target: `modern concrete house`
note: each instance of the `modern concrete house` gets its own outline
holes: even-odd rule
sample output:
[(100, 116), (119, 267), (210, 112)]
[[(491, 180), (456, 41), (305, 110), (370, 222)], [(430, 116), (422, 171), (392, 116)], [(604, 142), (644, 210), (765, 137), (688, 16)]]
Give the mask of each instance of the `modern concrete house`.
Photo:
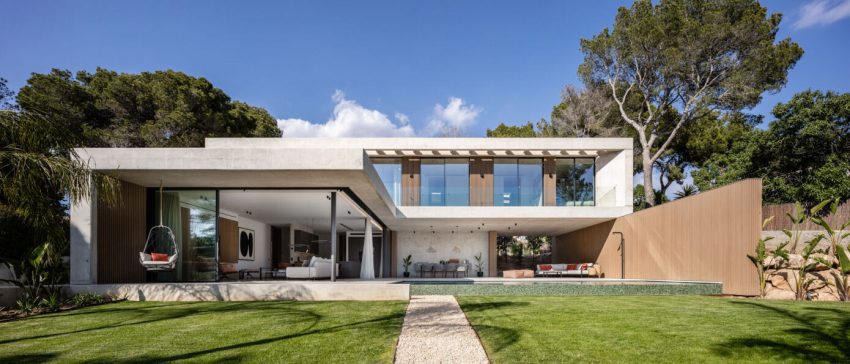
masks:
[[(632, 140), (625, 138), (404, 138), (300, 139), (210, 138), (204, 148), (89, 148), (77, 150), (96, 170), (118, 177), (122, 182), (122, 200), (118, 207), (76, 200), (71, 211), (72, 239), (72, 284), (142, 282), (153, 278), (139, 269), (137, 252), (142, 249), (147, 229), (159, 221), (159, 184), (164, 183), (163, 218), (173, 229), (182, 250), (178, 272), (162, 279), (182, 281), (216, 281), (218, 262), (237, 262), (239, 270), (277, 267), (284, 263), (293, 264), (312, 254), (343, 262), (360, 261), (366, 224), (370, 224), (374, 233), (375, 269), (377, 277), (400, 277), (403, 256), (412, 255), (414, 261), (464, 260), (471, 263), (479, 253), (485, 258), (485, 275), (495, 275), (495, 236), (537, 234), (557, 236), (632, 213)], [(240, 230), (253, 235), (251, 252), (236, 252)], [(331, 216), (331, 194), (336, 199), (336, 216)]]

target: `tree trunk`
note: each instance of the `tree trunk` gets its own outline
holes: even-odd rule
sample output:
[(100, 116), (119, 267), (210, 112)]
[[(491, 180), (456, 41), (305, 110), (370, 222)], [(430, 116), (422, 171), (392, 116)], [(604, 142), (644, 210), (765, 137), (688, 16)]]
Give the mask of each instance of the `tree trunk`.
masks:
[(642, 146), (642, 165), (644, 185), (644, 191), (645, 207), (652, 207), (655, 203), (655, 197), (652, 180), (653, 162), (651, 159), (650, 150), (649, 146)]

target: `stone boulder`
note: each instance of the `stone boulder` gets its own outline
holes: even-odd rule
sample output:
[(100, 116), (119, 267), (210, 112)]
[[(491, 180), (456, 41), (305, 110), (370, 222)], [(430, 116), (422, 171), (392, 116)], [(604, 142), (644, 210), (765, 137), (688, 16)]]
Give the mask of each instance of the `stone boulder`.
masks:
[(783, 300), (794, 300), (796, 296), (793, 291), (778, 288), (771, 286), (773, 285), (768, 284), (765, 291), (764, 299)]
[(761, 263), (763, 264), (765, 268), (772, 269), (780, 268), (785, 262), (784, 258), (775, 256), (769, 256)]
[(788, 260), (786, 263), (784, 268), (793, 269), (799, 269), (801, 268), (803, 263), (803, 259), (801, 255), (797, 254), (789, 254), (788, 256)]
[(793, 291), (796, 285), (796, 272), (790, 269), (781, 269), (770, 272), (768, 276), (768, 280), (772, 286), (778, 289)]
[[(813, 271), (823, 271), (828, 270), (832, 268), (837, 265), (837, 261), (830, 255), (821, 253), (813, 253), (809, 258), (807, 262), (809, 264), (814, 264)], [(829, 265), (824, 264), (821, 260), (829, 264)]]

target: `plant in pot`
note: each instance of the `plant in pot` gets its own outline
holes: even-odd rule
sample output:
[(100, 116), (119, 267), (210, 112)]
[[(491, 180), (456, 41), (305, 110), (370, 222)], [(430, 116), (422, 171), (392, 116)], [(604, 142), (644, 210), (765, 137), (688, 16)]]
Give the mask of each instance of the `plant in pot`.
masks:
[(484, 273), (483, 271), (484, 267), (484, 261), (483, 263), (482, 253), (477, 254), (479, 255), (474, 256), (474, 258), (476, 262), (477, 277), (483, 277)]
[(411, 266), (412, 262), (412, 257), (413, 256), (409, 255), (403, 259), (403, 264), (404, 270), (403, 275), (404, 277), (408, 277), (410, 276), (409, 267)]

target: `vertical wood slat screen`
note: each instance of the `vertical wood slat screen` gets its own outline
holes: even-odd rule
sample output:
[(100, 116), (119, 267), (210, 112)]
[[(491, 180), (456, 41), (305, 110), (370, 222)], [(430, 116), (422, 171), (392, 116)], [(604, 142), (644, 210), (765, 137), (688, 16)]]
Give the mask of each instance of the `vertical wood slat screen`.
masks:
[(493, 206), (493, 158), (470, 158), (470, 197), (469, 206)]
[(755, 269), (746, 256), (753, 253), (761, 232), (762, 203), (761, 199), (762, 183), (760, 179), (749, 179), (651, 208), (572, 232), (557, 237), (557, 256), (553, 257), (553, 262), (560, 263), (594, 262), (599, 264), (606, 278), (621, 278), (620, 236), (612, 232), (622, 232), (625, 237), (625, 277), (639, 279), (718, 281), (723, 283), (723, 292), (727, 294), (746, 295), (758, 295), (758, 284)]
[[(763, 206), (762, 214), (763, 218), (768, 218), (772, 216), (775, 218), (763, 229), (766, 231), (779, 231), (785, 229), (793, 229), (792, 223), (786, 216), (787, 213), (793, 213), (794, 207), (794, 203), (785, 203), (783, 204), (771, 204)], [(838, 207), (836, 213), (825, 217), (825, 220), (832, 226), (838, 226), (850, 220), (850, 202), (846, 202)], [(800, 230), (823, 230), (823, 228), (809, 220), (800, 225)]]
[(139, 252), (143, 250), (147, 236), (147, 223), (146, 219), (147, 205), (145, 188), (125, 181), (120, 181), (120, 198), (114, 206), (98, 201), (97, 210), (97, 225), (96, 229), (97, 239), (97, 283), (144, 283), (146, 274), (139, 261)]
[(227, 218), (219, 217), (219, 239), (220, 243), (219, 248), (220, 253), (219, 256), (219, 261), (223, 263), (238, 263), (238, 222)]
[(417, 158), (402, 158), (402, 200), (401, 204), (404, 206), (418, 206), (420, 201), (420, 160)]
[(543, 206), (556, 206), (556, 186), (557, 182), (556, 165), (556, 159), (552, 157), (543, 158)]

